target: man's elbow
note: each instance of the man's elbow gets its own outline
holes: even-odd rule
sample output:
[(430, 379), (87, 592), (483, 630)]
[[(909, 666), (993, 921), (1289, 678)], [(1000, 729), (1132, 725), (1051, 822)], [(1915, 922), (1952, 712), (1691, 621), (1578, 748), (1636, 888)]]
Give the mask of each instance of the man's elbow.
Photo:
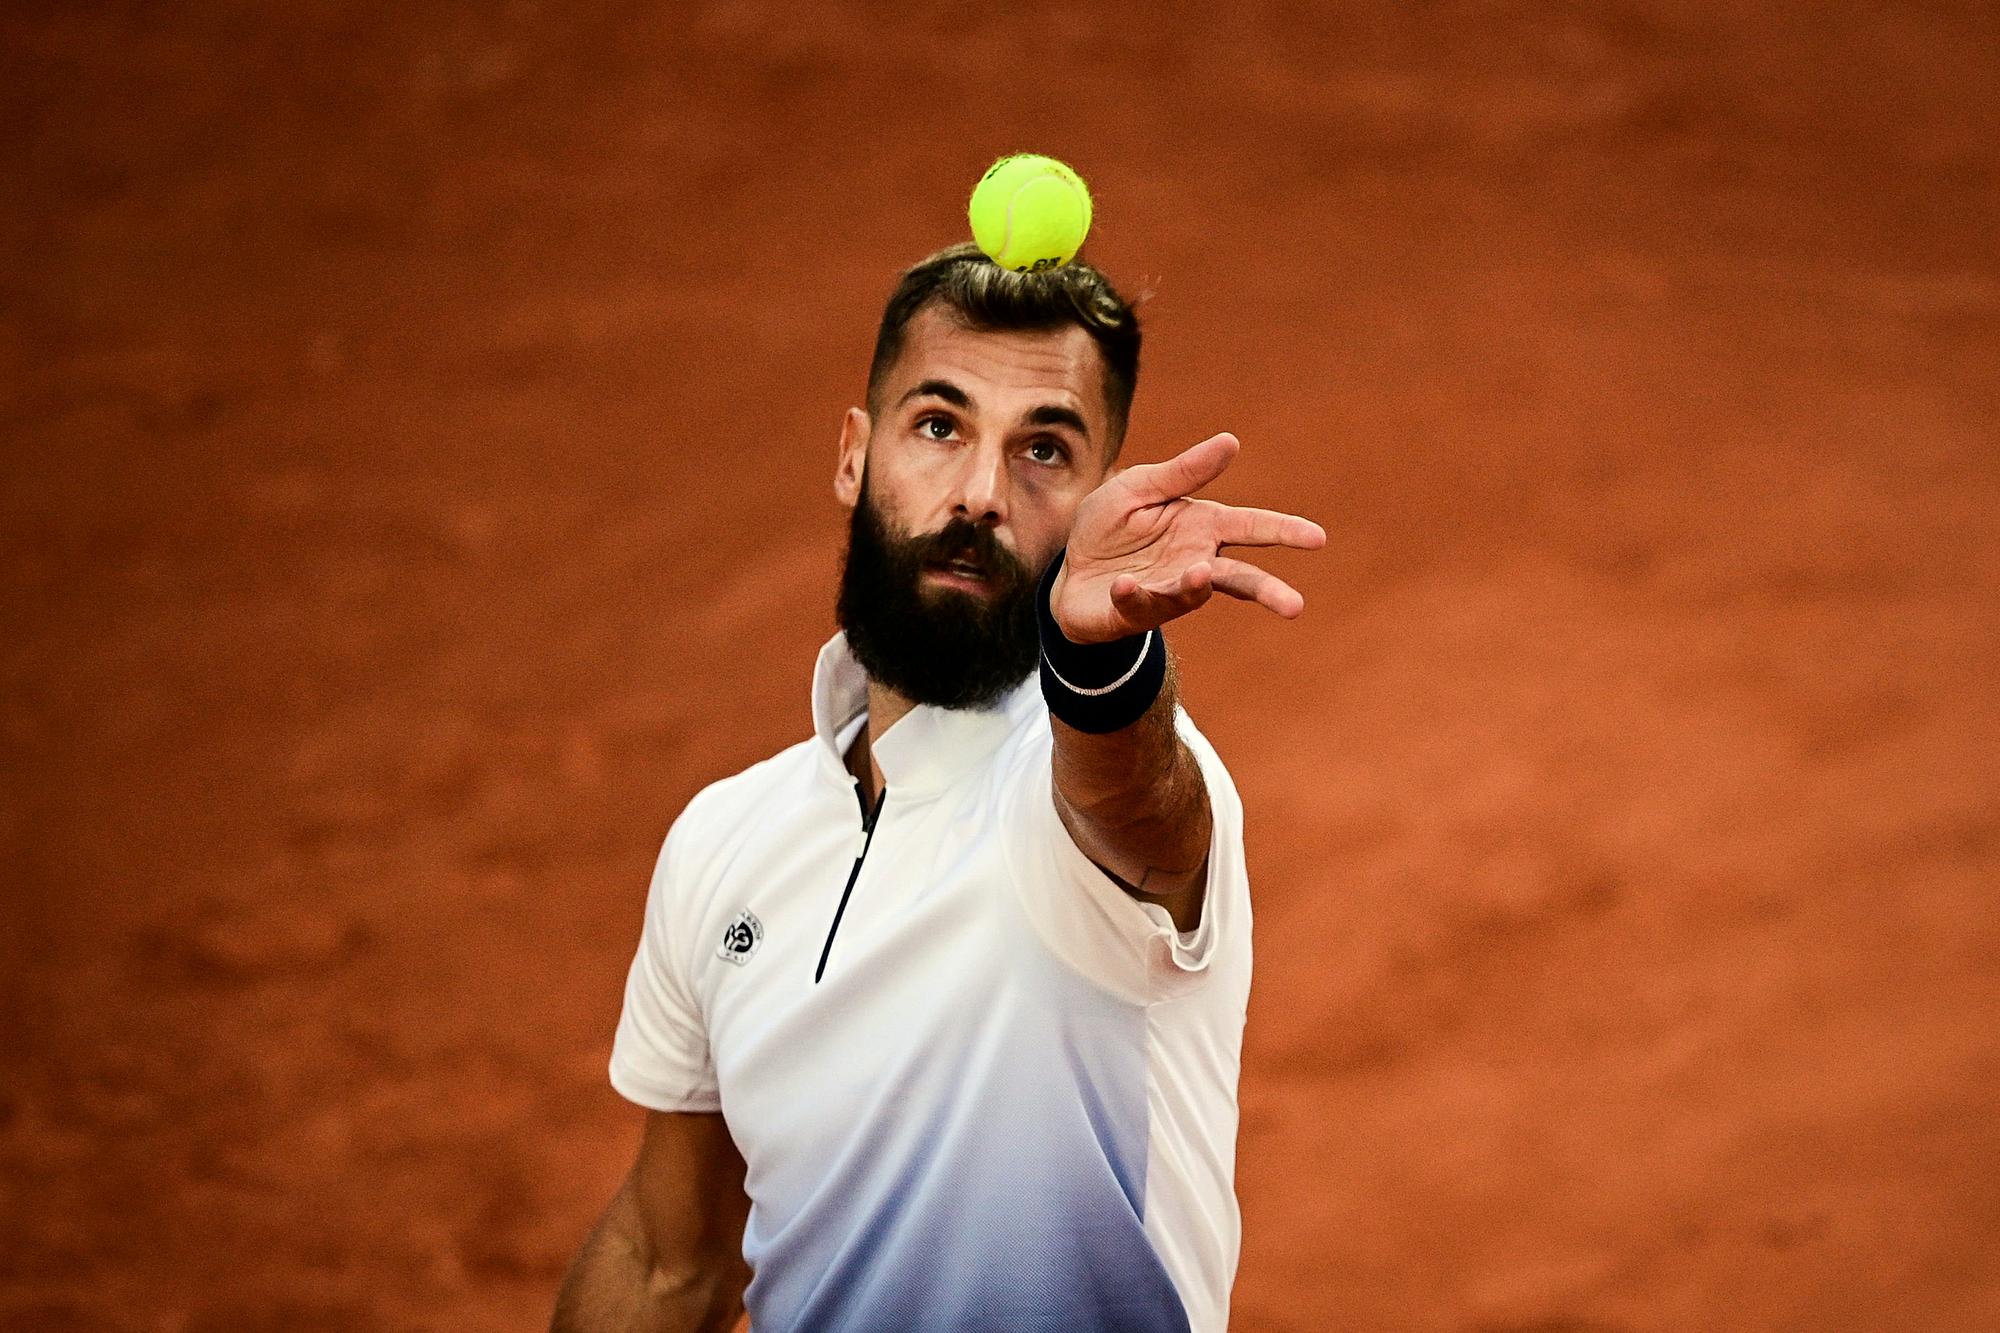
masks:
[(730, 1322), (740, 1310), (741, 1297), (750, 1274), (738, 1255), (731, 1251), (714, 1250), (669, 1256), (656, 1256), (646, 1270), (645, 1289), (649, 1302), (658, 1308), (715, 1314), (726, 1311)]

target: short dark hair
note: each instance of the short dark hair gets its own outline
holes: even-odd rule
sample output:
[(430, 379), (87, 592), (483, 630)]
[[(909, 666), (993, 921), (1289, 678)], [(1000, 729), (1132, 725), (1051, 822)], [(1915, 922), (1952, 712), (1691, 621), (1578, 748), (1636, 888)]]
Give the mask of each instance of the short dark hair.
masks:
[(940, 305), (969, 328), (984, 331), (1041, 331), (1073, 324), (1085, 329), (1096, 343), (1105, 364), (1104, 389), (1112, 433), (1106, 456), (1114, 459), (1124, 436), (1138, 375), (1141, 332), (1136, 314), (1101, 272), (1079, 261), (1038, 272), (1018, 272), (1001, 267), (970, 242), (937, 251), (904, 272), (888, 301), (879, 327), (867, 384), (871, 412), (883, 377), (901, 354), (907, 325), (923, 308)]

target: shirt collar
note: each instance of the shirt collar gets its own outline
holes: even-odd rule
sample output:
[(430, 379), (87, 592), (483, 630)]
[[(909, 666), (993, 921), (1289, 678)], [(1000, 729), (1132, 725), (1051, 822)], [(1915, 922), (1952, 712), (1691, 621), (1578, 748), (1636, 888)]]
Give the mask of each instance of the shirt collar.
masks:
[[(874, 758), (887, 788), (900, 796), (934, 795), (987, 759), (1000, 744), (1040, 703), (1039, 681), (1033, 673), (988, 709), (949, 709), (933, 705), (916, 705), (888, 729), (874, 744)], [(811, 691), (814, 726), (822, 767), (844, 785), (854, 781), (845, 764), (843, 740), (852, 743), (853, 723), (866, 711), (868, 676), (839, 632), (819, 650)]]

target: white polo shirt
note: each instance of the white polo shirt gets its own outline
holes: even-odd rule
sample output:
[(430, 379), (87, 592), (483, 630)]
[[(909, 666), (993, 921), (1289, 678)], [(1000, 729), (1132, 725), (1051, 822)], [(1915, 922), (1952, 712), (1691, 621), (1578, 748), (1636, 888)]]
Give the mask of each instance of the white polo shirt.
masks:
[(720, 1111), (747, 1164), (749, 1311), (757, 1333), (860, 1330), (1223, 1330), (1240, 1243), (1233, 1177), (1240, 1047), (1252, 962), (1240, 800), (1224, 764), (1183, 711), (1176, 725), (1203, 768), (1214, 817), (1206, 897), (1198, 929), (1178, 935), (1164, 909), (1132, 900), (1075, 847), (1052, 802), (1050, 721), (1033, 675), (990, 711), (917, 706), (880, 737), (874, 751), (886, 788), (871, 836), (843, 754), (865, 721), (866, 677), (839, 634), (820, 653), (813, 686), (814, 737), (700, 792), (672, 826), (657, 864), (610, 1065), (611, 1083), (629, 1100), (659, 1111)]

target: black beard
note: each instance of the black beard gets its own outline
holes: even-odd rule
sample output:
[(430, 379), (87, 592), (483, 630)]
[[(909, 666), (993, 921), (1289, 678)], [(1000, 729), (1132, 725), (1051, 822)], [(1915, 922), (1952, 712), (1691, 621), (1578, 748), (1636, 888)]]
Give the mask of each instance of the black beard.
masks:
[[(954, 709), (987, 707), (999, 700), (1038, 667), (1040, 647), (1035, 600), (1040, 579), (998, 541), (992, 529), (958, 518), (934, 534), (906, 538), (889, 532), (869, 499), (864, 476), (862, 496), (853, 510), (836, 611), (850, 649), (872, 680), (916, 703)], [(956, 557), (971, 558), (983, 573), (990, 596), (985, 598), (952, 587), (922, 587), (924, 569)]]

